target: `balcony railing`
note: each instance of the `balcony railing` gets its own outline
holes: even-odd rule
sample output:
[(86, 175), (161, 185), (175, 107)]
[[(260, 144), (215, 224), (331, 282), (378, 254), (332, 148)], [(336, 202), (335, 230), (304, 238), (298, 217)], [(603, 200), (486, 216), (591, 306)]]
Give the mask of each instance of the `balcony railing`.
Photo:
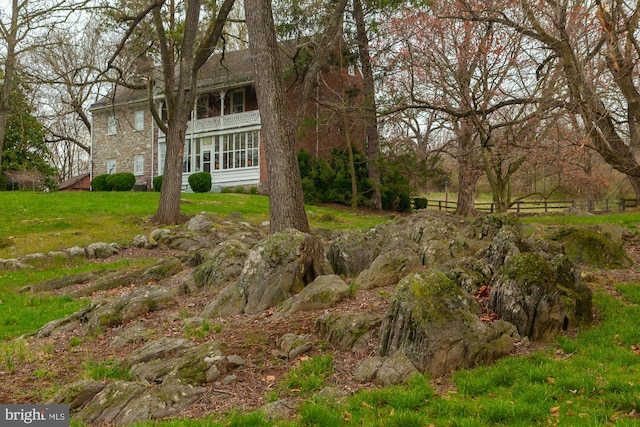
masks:
[(193, 133), (198, 133), (217, 130), (221, 130), (234, 128), (238, 128), (260, 124), (260, 117), (258, 109), (246, 112), (200, 119), (190, 122), (187, 134), (191, 133), (193, 128)]

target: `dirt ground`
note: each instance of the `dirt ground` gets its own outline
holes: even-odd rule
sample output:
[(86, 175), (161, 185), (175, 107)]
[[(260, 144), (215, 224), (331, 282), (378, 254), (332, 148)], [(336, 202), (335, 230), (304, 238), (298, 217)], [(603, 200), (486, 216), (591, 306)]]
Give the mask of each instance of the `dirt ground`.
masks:
[[(190, 338), (197, 344), (208, 339), (222, 343), (225, 355), (239, 355), (245, 360), (245, 366), (233, 371), (237, 379), (229, 385), (217, 386), (209, 383), (208, 390), (197, 402), (175, 417), (189, 417), (198, 418), (213, 414), (223, 414), (234, 410), (247, 411), (258, 408), (266, 403), (267, 394), (277, 388), (288, 372), (302, 360), (318, 354), (330, 352), (334, 359), (334, 370), (329, 383), (348, 393), (373, 386), (353, 381), (355, 369), (362, 360), (376, 353), (377, 337), (373, 335), (366, 346), (354, 352), (339, 351), (320, 341), (314, 333), (314, 321), (322, 312), (309, 312), (297, 314), (287, 318), (278, 318), (273, 310), (254, 315), (242, 315), (209, 320), (214, 326), (206, 338), (199, 340)], [(58, 336), (54, 339), (30, 340), (25, 362), (19, 362), (13, 372), (9, 373), (4, 362), (0, 359), (0, 402), (7, 404), (16, 403), (44, 403), (61, 386), (83, 378), (83, 363), (89, 360), (97, 362), (123, 357), (144, 344), (140, 342), (114, 349), (110, 344), (127, 325), (123, 324), (96, 337), (81, 336), (77, 331)], [(149, 330), (155, 331), (154, 338), (167, 337), (183, 337), (182, 321), (185, 317), (198, 315), (212, 298), (212, 294), (180, 295), (178, 305), (171, 309), (147, 314), (142, 320)], [(625, 270), (591, 271), (591, 286), (601, 285), (615, 294), (614, 284), (624, 282), (640, 282), (640, 239), (634, 238), (627, 242), (627, 248), (637, 265)], [(365, 312), (383, 315), (386, 310), (393, 287), (359, 292), (353, 297), (327, 311), (342, 312)], [(316, 344), (312, 350), (292, 360), (285, 360), (273, 355), (279, 339), (286, 333), (309, 334), (316, 338)], [(120, 252), (119, 257), (143, 257), (168, 255), (166, 251), (129, 248)], [(446, 377), (434, 379), (433, 385), (440, 394), (453, 387)], [(114, 296), (131, 291), (131, 288), (121, 288), (90, 297), (94, 299)], [(185, 274), (180, 274), (163, 285), (176, 290)], [(514, 352), (520, 353), (538, 350), (541, 345), (532, 345), (526, 348), (518, 346)]]

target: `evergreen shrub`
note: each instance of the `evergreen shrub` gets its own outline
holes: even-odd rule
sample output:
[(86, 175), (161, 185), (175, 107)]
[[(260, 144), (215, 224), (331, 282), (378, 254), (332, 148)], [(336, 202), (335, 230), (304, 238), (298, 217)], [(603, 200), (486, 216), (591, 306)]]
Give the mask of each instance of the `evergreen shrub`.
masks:
[(154, 191), (159, 192), (161, 191), (162, 181), (163, 176), (162, 175), (155, 177), (153, 180), (153, 185)]
[(108, 191), (109, 189), (107, 185), (106, 179), (108, 175), (106, 174), (102, 174), (104, 175), (99, 175), (95, 177), (94, 178), (91, 182), (91, 187), (93, 191)]
[(198, 172), (189, 176), (188, 180), (189, 184), (194, 192), (199, 193), (205, 193), (210, 191), (212, 187), (211, 174), (208, 172)]
[(129, 172), (121, 172), (119, 173), (111, 174), (106, 176), (106, 183), (108, 190), (115, 191), (131, 191), (135, 184), (135, 177), (133, 173)]

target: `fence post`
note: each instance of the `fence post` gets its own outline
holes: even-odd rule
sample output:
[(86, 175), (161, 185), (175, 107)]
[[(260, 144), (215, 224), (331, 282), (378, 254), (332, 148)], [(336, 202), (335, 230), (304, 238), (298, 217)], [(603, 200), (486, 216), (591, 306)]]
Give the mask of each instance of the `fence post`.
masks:
[(624, 198), (620, 198), (619, 209), (621, 211), (625, 211), (626, 205), (626, 200)]

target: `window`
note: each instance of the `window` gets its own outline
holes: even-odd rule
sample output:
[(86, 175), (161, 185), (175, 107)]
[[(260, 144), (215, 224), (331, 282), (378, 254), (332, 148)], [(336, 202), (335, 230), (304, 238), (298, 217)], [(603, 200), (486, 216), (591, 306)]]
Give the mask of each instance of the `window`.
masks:
[(116, 172), (116, 166), (117, 164), (116, 159), (108, 159), (107, 162), (107, 174), (115, 174)]
[(215, 147), (214, 164), (215, 169), (234, 169), (251, 167), (255, 167), (259, 165), (259, 131), (249, 131), (223, 135), (216, 137), (214, 147)]
[(115, 135), (117, 132), (117, 122), (115, 117), (113, 116), (109, 116), (107, 120), (107, 135)]
[(245, 111), (245, 105), (244, 107), (245, 99), (245, 93), (244, 89), (240, 89), (242, 90), (237, 90), (232, 92), (231, 97), (231, 113), (241, 113)]
[(144, 156), (142, 155), (135, 155), (134, 158), (134, 166), (133, 171), (134, 175), (143, 175), (144, 173)]
[(166, 153), (166, 143), (161, 142), (163, 143), (159, 143), (158, 156), (158, 175), (163, 175), (165, 163)]
[(140, 110), (135, 112), (135, 122), (134, 124), (135, 130), (140, 131), (144, 130), (144, 111)]

